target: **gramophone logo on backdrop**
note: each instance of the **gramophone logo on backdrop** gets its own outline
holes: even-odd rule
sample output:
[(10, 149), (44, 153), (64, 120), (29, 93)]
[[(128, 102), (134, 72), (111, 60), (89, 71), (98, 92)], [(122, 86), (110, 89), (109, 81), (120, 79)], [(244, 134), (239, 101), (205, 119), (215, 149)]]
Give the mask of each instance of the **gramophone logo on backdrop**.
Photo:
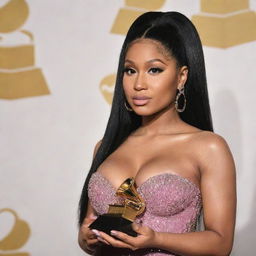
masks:
[[(192, 21), (198, 29), (203, 45), (212, 47), (225, 48), (256, 40), (256, 12), (249, 10), (249, 0), (200, 0), (201, 6), (201, 13), (197, 15), (192, 15)], [(125, 7), (120, 9), (118, 13), (111, 29), (111, 33), (124, 35), (133, 21), (141, 14), (147, 11), (160, 9), (166, 1), (154, 0), (143, 1), (131, 0), (127, 0), (125, 3)], [(110, 104), (112, 101), (116, 74), (110, 74), (102, 79), (100, 83), (100, 90), (106, 101)]]
[(213, 47), (226, 48), (242, 44), (248, 42), (256, 40), (256, 13), (249, 9), (249, 0), (201, 0), (201, 13), (197, 15), (192, 16), (192, 21), (198, 29), (203, 45)]
[(30, 254), (26, 252), (20, 252), (16, 250), (18, 250), (28, 241), (30, 234), (30, 230), (29, 226), (27, 222), (19, 218), (17, 214), (14, 210), (7, 208), (3, 209), (0, 209), (0, 222), (1, 226), (0, 233), (0, 256), (29, 256)]
[(25, 0), (0, 0), (0, 98), (5, 99), (13, 99), (43, 95), (50, 93), (43, 75), (41, 69), (35, 66), (35, 61), (33, 39), (32, 33), (26, 30), (20, 29), (27, 19), (29, 15), (29, 9)]
[[(116, 34), (118, 34), (125, 35), (133, 21), (139, 16), (145, 12), (150, 11), (157, 10), (161, 8), (164, 4), (166, 0), (149, 0), (145, 1), (131, 0), (126, 0), (125, 3), (125, 7), (121, 8), (118, 13), (115, 19), (112, 27), (110, 32)], [(113, 94), (116, 77), (116, 74), (110, 74), (103, 78), (100, 83), (100, 90), (105, 100), (110, 104), (112, 103)]]

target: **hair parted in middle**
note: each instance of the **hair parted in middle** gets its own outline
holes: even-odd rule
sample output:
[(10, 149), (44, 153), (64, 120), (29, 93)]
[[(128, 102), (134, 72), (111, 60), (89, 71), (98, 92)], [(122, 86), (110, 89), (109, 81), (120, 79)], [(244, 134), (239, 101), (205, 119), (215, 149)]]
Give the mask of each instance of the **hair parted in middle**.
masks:
[(178, 67), (188, 66), (188, 77), (185, 86), (185, 91), (187, 102), (185, 111), (178, 114), (183, 121), (200, 129), (204, 130), (213, 131), (212, 121), (209, 103), (206, 78), (204, 58), (201, 41), (196, 29), (190, 20), (182, 14), (177, 12), (147, 12), (138, 17), (131, 26), (128, 32), (122, 47), (120, 55), (114, 94), (109, 120), (100, 146), (94, 158), (89, 172), (86, 179), (81, 196), (79, 206), (79, 224), (81, 225), (85, 217), (87, 211), (88, 195), (87, 190), (90, 177), (104, 160), (123, 143), (128, 136), (141, 125), (142, 118), (135, 113), (127, 110), (124, 104), (126, 100), (123, 87), (124, 64), (126, 53), (132, 43), (136, 40), (144, 38), (154, 40), (162, 45), (167, 52), (175, 59)]

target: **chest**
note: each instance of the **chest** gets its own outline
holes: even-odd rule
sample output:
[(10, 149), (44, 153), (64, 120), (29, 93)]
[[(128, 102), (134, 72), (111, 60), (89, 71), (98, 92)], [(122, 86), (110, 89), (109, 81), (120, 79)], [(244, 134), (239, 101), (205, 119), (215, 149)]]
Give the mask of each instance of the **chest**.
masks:
[[(193, 209), (199, 207), (200, 199), (200, 192), (197, 186), (188, 180), (180, 176), (167, 173), (157, 175), (153, 176), (144, 181), (137, 189), (139, 193), (145, 201), (147, 214), (158, 216), (171, 216), (184, 211), (186, 209)], [(98, 172), (93, 174), (89, 183), (88, 194), (91, 202), (95, 210), (100, 214), (107, 212), (108, 206), (110, 204), (123, 204), (122, 199), (114, 194), (116, 189), (108, 179), (99, 173)]]
[(189, 178), (193, 181), (198, 184), (198, 180), (199, 174), (197, 169), (196, 156), (192, 153), (196, 152), (192, 148), (188, 140), (183, 138), (176, 139), (162, 138), (157, 140), (155, 139), (145, 141), (135, 140), (130, 140), (122, 145), (114, 152), (99, 166), (98, 171), (104, 175), (107, 179), (111, 181), (114, 186), (117, 187), (128, 177), (134, 177), (138, 186), (149, 177), (163, 173), (172, 173)]

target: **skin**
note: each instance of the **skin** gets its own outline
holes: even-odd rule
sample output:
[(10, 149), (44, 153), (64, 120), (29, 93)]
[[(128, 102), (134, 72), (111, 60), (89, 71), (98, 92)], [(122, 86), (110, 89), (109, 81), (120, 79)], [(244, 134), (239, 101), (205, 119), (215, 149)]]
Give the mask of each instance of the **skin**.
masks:
[[(235, 164), (229, 148), (225, 140), (220, 136), (212, 132), (203, 131), (184, 122), (180, 118), (173, 104), (176, 96), (176, 89), (184, 86), (189, 72), (186, 66), (178, 67), (176, 61), (158, 42), (148, 39), (143, 39), (135, 42), (131, 45), (126, 55), (125, 70), (123, 81), (123, 85), (127, 101), (132, 109), (138, 114), (142, 116), (142, 126), (130, 135), (126, 141), (99, 166), (98, 171), (110, 181), (116, 189), (128, 177), (134, 177), (138, 186), (150, 177), (163, 173), (171, 173), (179, 175), (188, 179), (200, 188), (203, 202), (203, 211), (205, 230), (180, 234), (157, 232), (145, 226), (133, 224), (133, 228), (139, 235), (135, 238), (114, 230), (111, 236), (96, 230), (89, 230), (88, 225), (97, 215), (89, 203), (87, 215), (79, 233), (79, 245), (85, 250), (92, 250), (101, 242), (115, 247), (128, 248), (135, 250), (140, 248), (155, 247), (181, 255), (195, 256), (200, 255), (229, 255), (232, 248), (235, 224), (236, 206), (236, 195)], [(144, 105), (134, 101), (132, 97), (140, 95), (151, 98)], [(101, 142), (96, 145), (94, 153), (96, 152)]]

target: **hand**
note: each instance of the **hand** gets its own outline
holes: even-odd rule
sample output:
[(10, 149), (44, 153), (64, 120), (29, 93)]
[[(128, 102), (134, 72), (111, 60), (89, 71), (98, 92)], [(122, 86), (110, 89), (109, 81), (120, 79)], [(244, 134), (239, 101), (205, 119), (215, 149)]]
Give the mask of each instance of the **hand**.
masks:
[(78, 241), (81, 248), (82, 249), (86, 252), (90, 254), (92, 254), (95, 250), (99, 242), (94, 232), (93, 232), (89, 229), (89, 225), (98, 217), (92, 214), (85, 218), (84, 221), (79, 230)]
[[(103, 232), (98, 231), (98, 236), (99, 241), (112, 246), (115, 247), (124, 248), (128, 248), (132, 250), (136, 250), (142, 248), (154, 247), (154, 244), (156, 236), (156, 232), (151, 229), (151, 228), (137, 224), (133, 223), (132, 226), (133, 230), (139, 235), (137, 237), (133, 237), (126, 234), (122, 232), (113, 230), (112, 232), (111, 230), (111, 236)], [(119, 239), (114, 239), (117, 238)]]

